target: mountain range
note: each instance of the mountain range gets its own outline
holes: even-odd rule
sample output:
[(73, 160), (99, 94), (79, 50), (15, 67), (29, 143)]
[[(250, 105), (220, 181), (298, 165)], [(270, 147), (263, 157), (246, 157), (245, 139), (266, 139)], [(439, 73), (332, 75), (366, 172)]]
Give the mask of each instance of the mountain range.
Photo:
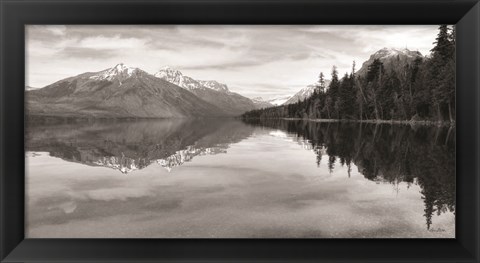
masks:
[(252, 100), (237, 93), (231, 92), (226, 85), (213, 81), (198, 81), (184, 75), (178, 71), (166, 68), (152, 75), (138, 68), (129, 67), (121, 63), (111, 68), (96, 72), (89, 72), (61, 80), (40, 89), (26, 90), (27, 106), (27, 112), (31, 115), (71, 117), (114, 117), (121, 118), (125, 117), (148, 118), (199, 117), (209, 117), (236, 116), (246, 111), (261, 107)]
[(99, 72), (85, 73), (58, 81), (43, 88), (26, 92), (28, 113), (32, 115), (39, 115), (73, 117), (140, 117), (147, 118), (151, 117), (162, 118), (200, 116), (221, 116), (225, 113), (219, 108), (199, 98), (192, 93), (176, 85), (147, 73), (137, 68), (128, 67), (122, 64), (118, 64), (114, 67)]
[[(166, 66), (154, 74), (150, 74), (138, 68), (132, 68), (121, 63), (113, 67), (97, 72), (89, 72), (63, 79), (45, 87), (37, 89), (26, 86), (26, 110), (29, 115), (40, 116), (120, 118), (172, 118), (195, 117), (219, 117), (238, 116), (247, 111), (279, 105), (295, 103), (310, 96), (319, 84), (315, 83), (305, 87), (292, 96), (281, 96), (271, 99), (264, 99), (259, 97), (251, 99), (229, 90), (228, 86), (213, 80), (197, 80), (185, 75), (179, 71)], [(361, 68), (356, 73), (358, 77), (366, 74), (369, 66), (376, 58), (383, 63), (385, 70), (401, 70), (417, 58), (422, 57), (420, 52), (406, 49), (384, 48), (371, 55), (369, 59), (363, 63)], [(329, 81), (324, 84), (328, 87)]]

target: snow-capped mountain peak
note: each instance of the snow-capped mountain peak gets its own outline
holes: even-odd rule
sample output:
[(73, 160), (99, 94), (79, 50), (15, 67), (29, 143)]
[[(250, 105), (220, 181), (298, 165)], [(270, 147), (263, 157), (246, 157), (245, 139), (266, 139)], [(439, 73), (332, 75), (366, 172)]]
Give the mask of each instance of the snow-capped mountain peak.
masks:
[(132, 76), (136, 73), (141, 71), (140, 69), (132, 67), (129, 67), (123, 64), (124, 63), (120, 63), (115, 66), (111, 68), (102, 71), (90, 77), (90, 79), (101, 80), (107, 80), (111, 81), (115, 79), (118, 79), (119, 81), (123, 81), (123, 80)]
[(183, 75), (180, 71), (167, 66), (166, 66), (153, 75), (158, 78), (160, 78), (177, 85), (188, 90), (203, 89), (211, 89), (216, 91), (225, 92), (229, 92), (227, 85), (218, 82), (213, 80), (209, 80), (205, 81), (201, 80), (196, 80), (190, 77)]
[(290, 99), (291, 96), (280, 96), (269, 99), (265, 99), (262, 97), (256, 97), (251, 99), (254, 103), (259, 104), (263, 104), (271, 106), (276, 106), (281, 105), (289, 99)]
[(281, 105), (283, 104), (291, 98), (293, 96), (278, 96), (280, 97), (276, 97), (268, 100), (266, 101), (274, 105)]
[[(315, 83), (308, 85), (300, 90), (290, 98), (284, 103), (285, 105), (288, 104), (296, 103), (297, 102), (305, 99), (311, 96), (318, 87), (320, 87), (320, 83), (319, 82), (315, 82)], [(329, 85), (331, 81), (326, 79), (324, 84), (326, 90)]]
[(225, 92), (229, 92), (229, 90), (226, 84), (220, 83), (214, 80), (206, 80), (208, 81), (199, 80), (199, 83), (208, 88), (218, 91)]
[(179, 70), (177, 70), (172, 68), (168, 66), (165, 66), (156, 73), (153, 75), (159, 78), (167, 79), (178, 79), (184, 76), (183, 75)]
[(397, 49), (399, 48), (390, 48), (384, 47), (376, 52), (371, 56), (374, 56), (376, 58), (383, 58), (395, 56), (400, 55), (405, 55), (409, 57), (413, 57), (422, 56), (420, 52), (418, 51), (412, 51), (407, 48)]
[(319, 84), (317, 83), (313, 83), (315, 84), (308, 85), (300, 90), (285, 102), (284, 103), (285, 105), (288, 104), (296, 103), (297, 102), (305, 99), (311, 96), (314, 92), (317, 86), (319, 86)]
[(310, 95), (314, 93), (315, 89), (316, 88), (320, 85), (316, 83), (315, 83), (313, 84), (308, 85), (300, 90), (297, 94), (302, 95), (305, 97), (309, 97)]
[(201, 88), (205, 88), (197, 81), (192, 78), (183, 75), (180, 71), (167, 66), (165, 67), (164, 67), (154, 74), (155, 77), (163, 79), (169, 82), (188, 90), (193, 90)]
[(364, 76), (368, 71), (368, 66), (372, 64), (375, 59), (377, 59), (382, 62), (385, 70), (388, 71), (392, 70), (396, 71), (401, 70), (408, 64), (411, 64), (414, 60), (418, 58), (422, 58), (424, 56), (418, 51), (413, 51), (406, 48), (389, 48), (385, 47), (377, 51), (371, 55), (369, 59), (362, 64), (362, 66), (356, 73), (357, 76)]

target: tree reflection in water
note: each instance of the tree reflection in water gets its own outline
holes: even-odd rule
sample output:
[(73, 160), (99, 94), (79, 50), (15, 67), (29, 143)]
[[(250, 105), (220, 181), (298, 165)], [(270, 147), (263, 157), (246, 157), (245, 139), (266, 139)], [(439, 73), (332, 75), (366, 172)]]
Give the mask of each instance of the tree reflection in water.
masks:
[(323, 155), (328, 155), (328, 166), (331, 173), (335, 168), (335, 164), (348, 167), (348, 177), (350, 174), (352, 162), (357, 166), (366, 179), (378, 182), (382, 181), (397, 185), (401, 182), (420, 185), (425, 206), (424, 213), (428, 230), (431, 225), (434, 212), (439, 215), (448, 211), (455, 213), (455, 127), (438, 127), (380, 124), (325, 122), (316, 122), (284, 120), (248, 120), (248, 124), (284, 130), (301, 138), (310, 144), (317, 156), (317, 166), (324, 160)]

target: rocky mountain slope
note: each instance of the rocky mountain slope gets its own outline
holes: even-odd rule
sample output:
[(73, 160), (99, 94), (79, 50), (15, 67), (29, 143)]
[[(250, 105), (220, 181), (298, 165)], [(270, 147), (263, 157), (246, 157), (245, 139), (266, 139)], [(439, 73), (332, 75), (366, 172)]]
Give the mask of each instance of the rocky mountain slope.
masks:
[(166, 67), (154, 74), (154, 76), (165, 80), (181, 87), (193, 93), (201, 99), (214, 105), (221, 109), (229, 115), (236, 116), (242, 114), (243, 112), (262, 107), (252, 100), (237, 93), (231, 92), (226, 85), (213, 80), (204, 81), (200, 80), (196, 80), (188, 76), (183, 75), (180, 71), (167, 67)]
[(229, 113), (206, 101), (199, 98), (193, 93), (167, 81), (156, 77), (136, 68), (127, 67), (121, 63), (111, 68), (99, 72), (87, 73), (64, 79), (40, 89), (26, 91), (27, 102), (26, 106), (28, 114), (35, 115), (74, 117), (131, 117), (154, 118), (225, 116)]
[(357, 76), (364, 76), (368, 71), (368, 66), (372, 64), (375, 59), (379, 59), (383, 64), (384, 70), (388, 71), (393, 70), (397, 72), (404, 69), (407, 64), (412, 64), (415, 59), (423, 57), (421, 53), (417, 51), (412, 51), (406, 48), (402, 49), (390, 48), (382, 48), (370, 56), (370, 58), (362, 64), (362, 66), (356, 73)]

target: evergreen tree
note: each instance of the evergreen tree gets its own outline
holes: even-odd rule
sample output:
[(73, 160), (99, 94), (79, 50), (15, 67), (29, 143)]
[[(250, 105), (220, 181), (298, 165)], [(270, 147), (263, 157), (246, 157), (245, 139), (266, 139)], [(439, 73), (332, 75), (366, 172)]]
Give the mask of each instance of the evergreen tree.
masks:
[(330, 83), (329, 88), (327, 91), (326, 105), (326, 109), (329, 116), (329, 118), (334, 118), (338, 119), (339, 117), (337, 103), (338, 92), (340, 84), (338, 77), (338, 72), (336, 66), (333, 66), (332, 69), (331, 78), (332, 78)]
[(356, 95), (353, 87), (354, 77), (350, 75), (350, 76), (346, 73), (343, 78), (339, 88), (339, 90), (337, 102), (339, 106), (339, 113), (341, 119), (354, 119), (355, 101)]
[(445, 60), (450, 59), (454, 51), (454, 36), (453, 36), (449, 33), (449, 29), (447, 25), (440, 25), (439, 28), (439, 32), (437, 36), (435, 43), (434, 41), (435, 46), (432, 48), (433, 56), (438, 56), (443, 60)]
[(453, 35), (449, 33), (449, 28), (445, 25), (440, 25), (434, 48), (432, 48), (432, 58), (429, 64), (429, 70), (428, 75), (429, 87), (432, 92), (432, 103), (436, 113), (436, 119), (442, 121), (447, 118), (451, 121), (453, 121), (453, 115), (452, 104), (454, 103), (455, 73), (455, 67), (454, 56), (455, 48), (453, 39), (455, 39)]
[(319, 93), (324, 93), (325, 91), (325, 81), (323, 72), (320, 72), (319, 79), (318, 83), (319, 83), (318, 89)]

